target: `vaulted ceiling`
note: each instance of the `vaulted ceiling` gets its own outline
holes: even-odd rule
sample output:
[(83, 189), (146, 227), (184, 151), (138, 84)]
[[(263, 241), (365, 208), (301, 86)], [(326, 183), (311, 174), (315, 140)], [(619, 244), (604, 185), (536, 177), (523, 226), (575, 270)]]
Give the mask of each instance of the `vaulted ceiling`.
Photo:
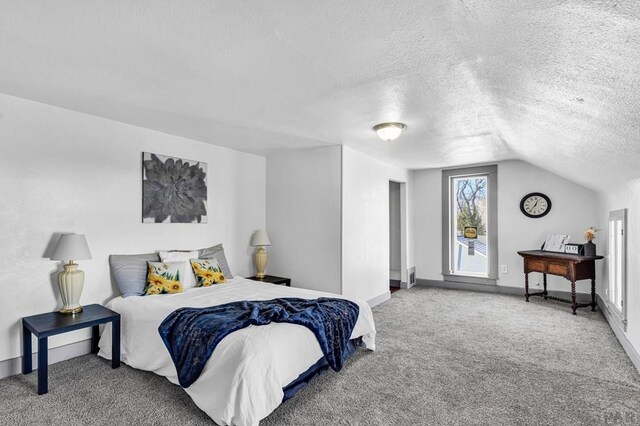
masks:
[[(2, 0), (0, 4), (0, 92), (231, 148), (265, 155), (273, 149), (343, 144), (393, 164), (412, 169), (451, 166), (511, 159), (523, 159), (598, 190), (620, 181), (640, 177), (640, 1), (565, 0), (508, 1), (502, 0), (307, 1), (75, 0), (38, 1)], [(409, 129), (392, 144), (378, 140), (370, 127), (381, 121), (403, 121)]]

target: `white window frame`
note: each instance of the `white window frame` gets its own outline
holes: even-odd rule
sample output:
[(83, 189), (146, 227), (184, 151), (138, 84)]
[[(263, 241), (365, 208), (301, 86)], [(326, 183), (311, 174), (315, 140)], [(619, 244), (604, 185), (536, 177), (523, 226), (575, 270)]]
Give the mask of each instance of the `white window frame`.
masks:
[[(471, 167), (443, 170), (442, 175), (442, 273), (444, 281), (490, 285), (496, 285), (498, 277), (498, 249), (497, 194), (497, 165)], [(453, 179), (466, 176), (487, 176), (487, 200), (488, 204), (487, 219), (487, 231), (488, 251), (487, 256), (488, 272), (486, 276), (479, 276), (475, 274), (466, 274), (454, 273), (454, 268), (452, 267), (453, 257), (452, 235), (454, 228), (452, 209), (453, 209), (452, 186)]]
[[(609, 236), (608, 240), (607, 257), (607, 285), (605, 289), (606, 301), (607, 309), (618, 323), (626, 330), (627, 320), (627, 230), (626, 226), (627, 222), (627, 209), (620, 209), (622, 210), (611, 211), (609, 215), (607, 234)], [(617, 262), (616, 255), (620, 256), (619, 262), (620, 266), (620, 295), (616, 294), (614, 281), (613, 283), (611, 277)], [(616, 240), (611, 238), (611, 228), (614, 222), (619, 222), (620, 226), (620, 233), (614, 237), (620, 238), (620, 253), (615, 249), (618, 245)], [(614, 297), (620, 296), (621, 308), (617, 306)]]

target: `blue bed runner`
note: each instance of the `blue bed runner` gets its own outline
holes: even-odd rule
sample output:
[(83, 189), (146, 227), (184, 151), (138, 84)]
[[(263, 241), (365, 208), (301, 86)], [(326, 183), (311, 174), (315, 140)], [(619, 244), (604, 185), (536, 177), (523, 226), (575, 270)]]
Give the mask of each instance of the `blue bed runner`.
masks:
[(186, 388), (196, 381), (214, 350), (221, 340), (229, 334), (251, 325), (266, 325), (272, 322), (297, 324), (307, 327), (316, 336), (327, 363), (334, 370), (339, 372), (350, 353), (349, 340), (359, 314), (359, 308), (357, 304), (343, 299), (321, 298), (311, 300), (295, 298), (280, 298), (266, 301), (241, 301), (205, 308), (181, 308), (171, 313), (159, 326), (158, 331), (168, 350), (176, 368), (181, 386)]

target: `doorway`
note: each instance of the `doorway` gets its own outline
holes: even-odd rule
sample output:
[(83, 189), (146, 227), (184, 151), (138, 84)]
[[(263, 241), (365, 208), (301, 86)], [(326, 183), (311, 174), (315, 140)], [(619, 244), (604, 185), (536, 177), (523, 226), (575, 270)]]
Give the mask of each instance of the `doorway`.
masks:
[(401, 289), (402, 275), (402, 217), (402, 190), (404, 185), (398, 182), (390, 181), (389, 184), (389, 263), (390, 267), (389, 274), (390, 292), (393, 293)]

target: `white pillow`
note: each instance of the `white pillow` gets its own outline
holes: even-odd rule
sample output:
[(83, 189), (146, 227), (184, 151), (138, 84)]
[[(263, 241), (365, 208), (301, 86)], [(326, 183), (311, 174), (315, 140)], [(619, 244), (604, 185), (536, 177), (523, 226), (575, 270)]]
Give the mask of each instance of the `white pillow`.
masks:
[(198, 251), (160, 251), (159, 254), (162, 262), (183, 262), (184, 264), (182, 277), (184, 277), (182, 282), (184, 290), (196, 287), (196, 279), (190, 264), (190, 259), (198, 259)]

